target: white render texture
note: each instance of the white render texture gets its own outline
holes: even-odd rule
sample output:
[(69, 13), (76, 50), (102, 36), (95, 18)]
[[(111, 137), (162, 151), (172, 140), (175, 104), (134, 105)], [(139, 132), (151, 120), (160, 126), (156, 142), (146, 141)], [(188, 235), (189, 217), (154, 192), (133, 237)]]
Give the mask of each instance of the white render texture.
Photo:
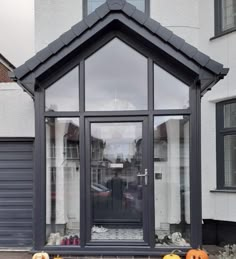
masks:
[(0, 137), (34, 137), (35, 133), (34, 126), (34, 103), (32, 98), (25, 92), (20, 87), (20, 86), (13, 82), (14, 83), (0, 83), (0, 119), (1, 123), (0, 130)]

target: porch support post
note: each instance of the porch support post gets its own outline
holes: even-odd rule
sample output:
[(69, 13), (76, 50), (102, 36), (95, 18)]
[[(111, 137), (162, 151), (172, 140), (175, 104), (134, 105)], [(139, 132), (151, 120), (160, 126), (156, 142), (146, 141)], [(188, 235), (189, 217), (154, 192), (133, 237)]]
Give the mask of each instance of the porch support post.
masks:
[(201, 190), (201, 92), (200, 94), (201, 85), (200, 80), (196, 80), (192, 86), (190, 92), (191, 115), (190, 132), (190, 138), (191, 142), (190, 147), (190, 201), (191, 223), (191, 244), (193, 248), (198, 248), (202, 243), (202, 213)]

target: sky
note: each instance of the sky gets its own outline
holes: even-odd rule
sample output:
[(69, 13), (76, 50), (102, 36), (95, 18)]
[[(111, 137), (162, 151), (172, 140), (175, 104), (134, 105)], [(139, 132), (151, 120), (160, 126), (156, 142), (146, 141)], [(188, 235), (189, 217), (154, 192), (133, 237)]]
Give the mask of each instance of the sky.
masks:
[(25, 62), (29, 58), (34, 55), (34, 0), (0, 0), (0, 53), (4, 55), (13, 65), (18, 66)]

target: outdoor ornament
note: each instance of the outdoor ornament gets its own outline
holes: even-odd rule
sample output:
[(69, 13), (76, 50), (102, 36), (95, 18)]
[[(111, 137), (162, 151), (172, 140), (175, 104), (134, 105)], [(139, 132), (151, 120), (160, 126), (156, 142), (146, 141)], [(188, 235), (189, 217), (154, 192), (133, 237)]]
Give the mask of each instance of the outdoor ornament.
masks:
[(200, 249), (192, 249), (188, 251), (186, 255), (186, 259), (207, 259), (209, 258), (207, 253), (203, 250), (199, 248)]
[(58, 255), (56, 255), (58, 256), (53, 258), (54, 259), (64, 259)]
[(49, 255), (45, 252), (42, 251), (42, 252), (35, 253), (32, 258), (33, 259), (50, 259)]
[(174, 253), (176, 252), (180, 252), (180, 250), (173, 250), (171, 253), (164, 256), (163, 259), (180, 259), (182, 258), (178, 255)]

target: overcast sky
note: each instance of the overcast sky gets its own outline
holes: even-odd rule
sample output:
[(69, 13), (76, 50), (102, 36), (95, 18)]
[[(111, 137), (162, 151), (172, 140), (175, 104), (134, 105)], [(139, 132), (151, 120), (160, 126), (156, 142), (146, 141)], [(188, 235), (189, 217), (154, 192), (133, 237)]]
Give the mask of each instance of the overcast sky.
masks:
[(18, 66), (20, 65), (34, 54), (34, 0), (0, 0), (0, 53), (4, 55), (13, 65)]

